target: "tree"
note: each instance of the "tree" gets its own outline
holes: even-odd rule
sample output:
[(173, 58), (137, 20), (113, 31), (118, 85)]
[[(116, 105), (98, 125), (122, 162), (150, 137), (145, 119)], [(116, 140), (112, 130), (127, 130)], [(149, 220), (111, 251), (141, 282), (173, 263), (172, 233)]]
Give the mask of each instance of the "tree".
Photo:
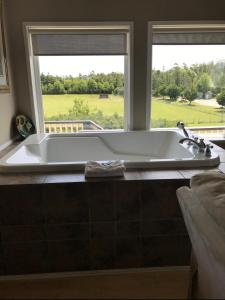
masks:
[(180, 94), (180, 90), (178, 86), (174, 84), (172, 84), (168, 86), (167, 89), (167, 94), (170, 98), (170, 100), (175, 101), (176, 101)]
[(89, 93), (93, 94), (96, 93), (97, 93), (98, 86), (95, 80), (91, 78), (90, 80), (89, 78), (87, 85)]
[(55, 94), (65, 94), (64, 85), (58, 80), (56, 80), (53, 85), (53, 90), (51, 91)]
[(196, 89), (192, 88), (193, 89), (186, 89), (184, 92), (184, 97), (189, 101), (189, 105), (191, 105), (192, 101), (196, 99), (198, 95), (197, 96), (197, 92)]
[(203, 93), (203, 98), (204, 100), (207, 92), (208, 91), (209, 91), (211, 85), (211, 81), (210, 77), (208, 73), (203, 73), (200, 77), (197, 83), (197, 87), (198, 91)]
[(163, 98), (164, 101), (164, 98), (167, 94), (167, 89), (166, 85), (162, 84), (163, 85), (160, 85), (158, 90), (159, 96), (160, 94)]
[(84, 101), (77, 98), (76, 99), (75, 97), (74, 102), (72, 109), (69, 110), (68, 114), (72, 116), (72, 119), (85, 119), (89, 117), (90, 111), (89, 107), (87, 102), (84, 102)]
[(124, 87), (117, 87), (116, 89), (115, 87), (113, 94), (119, 96), (124, 96)]
[(223, 108), (225, 105), (225, 89), (223, 89), (222, 92), (217, 95), (216, 99), (218, 104), (222, 106)]

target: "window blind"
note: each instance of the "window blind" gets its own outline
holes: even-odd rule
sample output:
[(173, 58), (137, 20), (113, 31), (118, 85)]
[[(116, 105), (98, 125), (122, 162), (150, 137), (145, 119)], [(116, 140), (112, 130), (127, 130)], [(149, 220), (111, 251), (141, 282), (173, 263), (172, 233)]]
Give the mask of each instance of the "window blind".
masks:
[(75, 33), (77, 32), (69, 33), (42, 33), (33, 33), (32, 36), (33, 54), (37, 56), (45, 56), (49, 55), (53, 56), (68, 55), (127, 55), (127, 32), (94, 32), (96, 33), (87, 32), (81, 33), (83, 32)]
[(153, 44), (156, 45), (202, 45), (200, 44), (216, 45), (225, 44), (225, 32), (178, 32), (180, 33), (175, 32), (171, 33), (167, 32), (168, 33), (153, 33)]
[(183, 24), (184, 25), (153, 25), (153, 34), (152, 39), (154, 45), (196, 45), (207, 44), (212, 45), (221, 44), (225, 44), (225, 29), (224, 25), (218, 24), (191, 24), (187, 25)]

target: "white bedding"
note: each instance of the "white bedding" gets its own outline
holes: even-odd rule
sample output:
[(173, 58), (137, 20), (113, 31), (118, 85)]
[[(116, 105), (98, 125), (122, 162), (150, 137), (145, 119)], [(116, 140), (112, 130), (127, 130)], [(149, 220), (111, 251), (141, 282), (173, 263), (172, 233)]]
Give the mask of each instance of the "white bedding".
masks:
[(196, 293), (196, 298), (219, 299), (225, 299), (225, 233), (224, 228), (218, 225), (201, 203), (200, 199), (187, 187), (182, 187), (177, 190), (177, 194), (188, 232), (192, 243), (193, 251), (197, 259), (198, 267), (198, 281)]
[(218, 172), (209, 172), (198, 174), (192, 177), (190, 185), (193, 195), (200, 201), (202, 205), (211, 216), (217, 224), (225, 230), (225, 174)]

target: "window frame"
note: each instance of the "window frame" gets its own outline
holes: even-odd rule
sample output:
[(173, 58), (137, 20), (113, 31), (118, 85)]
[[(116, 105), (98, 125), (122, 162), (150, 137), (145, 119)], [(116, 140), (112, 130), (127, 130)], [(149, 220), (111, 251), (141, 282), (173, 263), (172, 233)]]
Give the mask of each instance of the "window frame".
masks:
[[(147, 70), (151, 71), (146, 73), (148, 78), (146, 85), (147, 95), (147, 105), (146, 105), (149, 112), (149, 130), (158, 130), (158, 128), (152, 128), (151, 125), (152, 102), (152, 68), (153, 40), (154, 26), (183, 26), (190, 26), (192, 25), (197, 27), (202, 25), (202, 29), (204, 30), (204, 25), (207, 26), (218, 26), (224, 29), (224, 33), (225, 31), (225, 21), (217, 21), (209, 20), (211, 21), (204, 20), (206, 21), (199, 20), (201, 21), (149, 21), (148, 24), (148, 32), (147, 59)], [(165, 130), (169, 130), (168, 126), (167, 128), (159, 128)], [(205, 128), (203, 127), (198, 127), (203, 129)]]
[(124, 102), (124, 130), (130, 130), (133, 126), (133, 55), (133, 22), (52, 22), (25, 22), (23, 25), (23, 29), (25, 44), (25, 50), (27, 63), (28, 77), (31, 101), (32, 119), (35, 125), (37, 133), (44, 133), (44, 118), (41, 87), (39, 64), (39, 57), (33, 55), (32, 42), (32, 34), (39, 29), (49, 31), (47, 32), (52, 32), (57, 29), (70, 30), (88, 29), (89, 28), (99, 30), (105, 29), (114, 30), (123, 29), (128, 31), (127, 36), (128, 55), (125, 56), (124, 61), (124, 79), (125, 83)]

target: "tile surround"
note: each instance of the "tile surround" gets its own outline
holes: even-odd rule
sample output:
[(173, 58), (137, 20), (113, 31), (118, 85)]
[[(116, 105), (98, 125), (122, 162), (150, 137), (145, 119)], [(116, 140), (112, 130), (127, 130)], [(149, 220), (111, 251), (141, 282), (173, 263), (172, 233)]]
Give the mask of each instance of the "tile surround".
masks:
[(5, 186), (1, 187), (0, 192), (0, 223), (4, 225), (30, 225), (43, 224), (45, 220), (45, 213), (43, 200), (41, 192), (40, 186), (36, 185), (26, 186), (28, 185), (21, 185), (17, 186), (8, 186), (10, 187)]
[(90, 242), (90, 257), (91, 261), (90, 268), (95, 270), (98, 269), (113, 269), (115, 265), (115, 239), (116, 238), (108, 236), (96, 238), (92, 238)]
[[(186, 179), (172, 180), (168, 181), (164, 179), (157, 180), (121, 181), (117, 183), (113, 181), (104, 182), (66, 183), (30, 185), (0, 186), (0, 213), (1, 221), (0, 230), (3, 267), (1, 269), (1, 251), (0, 255), (0, 274), (21, 274), (47, 272), (140, 267), (160, 265), (186, 264), (190, 253), (186, 249), (181, 247), (179, 251), (174, 249), (171, 243), (175, 243), (174, 237), (182, 238), (190, 249), (190, 244), (178, 205), (175, 192), (178, 187), (188, 183)], [(162, 247), (173, 250), (165, 252), (155, 258), (155, 253), (160, 253)]]
[(178, 204), (175, 192), (178, 187), (189, 184), (189, 179), (197, 173), (212, 170), (221, 170), (225, 173), (224, 150), (216, 145), (215, 149), (221, 156), (221, 162), (218, 168), (168, 170), (135, 170), (126, 172), (124, 178), (114, 178), (85, 180), (83, 173), (51, 174), (24, 174), (0, 175), (0, 274), (19, 274), (83, 270), (123, 268), (158, 266), (182, 265), (189, 264), (190, 250), (191, 246)]
[(89, 245), (89, 240), (60, 240), (58, 241), (47, 241), (47, 251), (45, 259), (47, 266), (47, 272), (73, 271), (76, 270), (90, 270)]
[(3, 249), (3, 261), (5, 274), (20, 274), (39, 273), (43, 273), (47, 271), (46, 262), (47, 244), (43, 241), (39, 242), (19, 243), (5, 243), (2, 245)]
[(56, 184), (56, 185), (51, 184), (41, 187), (42, 193), (42, 199), (45, 204), (46, 210), (46, 222), (55, 224), (68, 223), (83, 222), (87, 222), (89, 218), (89, 211), (88, 200), (86, 196), (86, 191), (85, 186), (81, 184), (71, 185)]

